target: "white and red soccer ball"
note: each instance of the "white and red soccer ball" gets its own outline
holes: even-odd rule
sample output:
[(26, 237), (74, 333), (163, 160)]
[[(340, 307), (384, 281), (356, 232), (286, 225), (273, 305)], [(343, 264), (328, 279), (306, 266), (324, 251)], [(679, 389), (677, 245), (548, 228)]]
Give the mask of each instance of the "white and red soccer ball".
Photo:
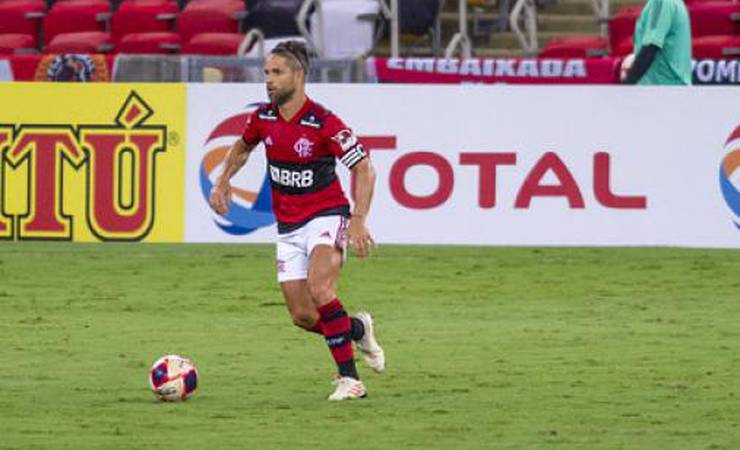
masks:
[(163, 356), (154, 362), (149, 372), (149, 384), (152, 391), (159, 400), (173, 402), (185, 400), (194, 394), (198, 386), (199, 378), (197, 370), (194, 364), (189, 360), (179, 355), (172, 354)]

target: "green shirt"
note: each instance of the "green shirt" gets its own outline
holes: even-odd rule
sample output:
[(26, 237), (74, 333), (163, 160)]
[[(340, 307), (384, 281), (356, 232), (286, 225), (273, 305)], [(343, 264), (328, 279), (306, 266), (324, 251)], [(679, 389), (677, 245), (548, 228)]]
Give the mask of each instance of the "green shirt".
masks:
[(653, 62), (650, 67), (638, 83), (642, 85), (691, 85), (692, 75), (691, 32), (688, 12), (682, 0), (648, 0), (642, 11), (635, 28), (634, 41), (634, 51), (636, 56), (643, 46), (652, 44), (660, 48)]

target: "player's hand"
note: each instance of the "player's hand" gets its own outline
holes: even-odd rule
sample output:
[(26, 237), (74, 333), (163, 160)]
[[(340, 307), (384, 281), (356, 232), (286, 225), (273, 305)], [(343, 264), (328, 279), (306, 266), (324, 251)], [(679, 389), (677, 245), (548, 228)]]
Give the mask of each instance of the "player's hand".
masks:
[(621, 63), (620, 68), (620, 82), (624, 82), (626, 78), (629, 71), (634, 63), (635, 55), (634, 53), (630, 53), (630, 54), (624, 57)]
[(213, 210), (220, 215), (225, 216), (229, 211), (229, 206), (231, 198), (231, 185), (228, 183), (222, 184), (220, 183), (215, 185), (211, 192), (210, 199), (210, 205)]
[(354, 248), (356, 256), (363, 258), (369, 255), (371, 249), (375, 248), (376, 245), (365, 224), (364, 216), (355, 216), (353, 215), (349, 222), (347, 234), (350, 246)]

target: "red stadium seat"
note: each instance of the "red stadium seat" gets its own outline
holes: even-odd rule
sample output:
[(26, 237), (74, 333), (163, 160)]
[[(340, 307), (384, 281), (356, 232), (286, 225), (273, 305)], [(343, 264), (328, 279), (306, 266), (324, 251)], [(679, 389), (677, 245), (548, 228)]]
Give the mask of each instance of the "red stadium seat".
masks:
[(148, 32), (146, 33), (133, 33), (123, 36), (116, 45), (116, 51), (119, 53), (144, 54), (167, 54), (179, 52), (181, 45), (181, 38), (177, 33), (169, 32)]
[(152, 3), (136, 1), (129, 1), (121, 4), (116, 12), (112, 15), (111, 22), (111, 32), (114, 42), (118, 42), (124, 35), (134, 33), (163, 32), (168, 32), (173, 30), (176, 17), (177, 17), (178, 7), (177, 3), (172, 1), (166, 2)]
[(46, 10), (46, 0), (0, 0), (0, 5), (6, 6), (30, 6), (35, 9), (40, 7), (42, 10)]
[(202, 33), (193, 36), (187, 44), (183, 48), (183, 53), (190, 54), (221, 55), (236, 55), (239, 47), (244, 37), (244, 34), (238, 33)]
[(122, 0), (119, 4), (119, 8), (127, 4), (156, 4), (167, 3), (173, 0)]
[(46, 44), (50, 43), (57, 34), (64, 33), (105, 31), (110, 17), (110, 5), (107, 1), (91, 0), (75, 0), (55, 3), (44, 19), (44, 39)]
[(33, 0), (29, 1), (11, 1), (0, 3), (0, 34), (20, 34), (29, 35), (34, 38), (34, 43), (33, 47), (36, 47), (36, 40), (41, 28), (41, 20), (44, 14), (45, 8), (44, 4)]
[(173, 0), (124, 0), (118, 4), (118, 9), (119, 9), (133, 5), (139, 6), (142, 5), (151, 5), (151, 6), (170, 2)]
[(28, 34), (0, 34), (0, 54), (31, 53), (37, 52), (36, 45), (36, 37)]
[(106, 9), (110, 10), (110, 2), (106, 0), (56, 0), (51, 8), (52, 9), (62, 9), (71, 8), (78, 9), (82, 7), (88, 6), (99, 7), (107, 7)]
[(617, 57), (621, 56), (625, 56), (633, 52), (634, 46), (633, 37), (631, 36), (624, 39), (616, 45), (618, 46), (612, 48), (611, 55)]
[(740, 34), (736, 35), (712, 36), (707, 36), (696, 38), (692, 41), (692, 50), (694, 58), (701, 59), (719, 59), (740, 58)]
[(612, 53), (623, 44), (624, 40), (633, 38), (635, 28), (637, 20), (642, 10), (642, 6), (624, 7), (618, 11), (617, 14), (610, 18), (608, 23), (609, 33), (609, 42)]
[(44, 49), (46, 53), (104, 53), (112, 51), (113, 47), (110, 34), (105, 32), (92, 31), (88, 32), (60, 33), (56, 35)]
[(608, 40), (600, 36), (587, 36), (585, 37), (571, 37), (555, 38), (549, 41), (548, 43), (539, 55), (540, 57), (545, 58), (551, 57), (558, 58), (585, 58), (606, 56), (608, 53)]
[(193, 35), (201, 33), (235, 33), (239, 32), (240, 24), (246, 14), (244, 5), (241, 1), (225, 0), (202, 0), (189, 3), (184, 10), (180, 12), (177, 21), (177, 29), (182, 38), (183, 42), (188, 42)]
[(689, 10), (693, 37), (720, 35), (740, 34), (740, 3), (712, 2), (705, 2), (689, 5)]

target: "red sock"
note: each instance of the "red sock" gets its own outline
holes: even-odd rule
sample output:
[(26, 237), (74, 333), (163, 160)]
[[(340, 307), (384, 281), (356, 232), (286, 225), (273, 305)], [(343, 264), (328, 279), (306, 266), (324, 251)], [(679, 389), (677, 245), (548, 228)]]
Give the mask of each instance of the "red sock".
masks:
[(340, 376), (359, 379), (355, 365), (350, 333), (351, 325), (350, 319), (339, 299), (335, 299), (324, 305), (318, 308), (320, 316), (320, 323), (322, 332), (325, 337), (327, 344), (338, 367)]

